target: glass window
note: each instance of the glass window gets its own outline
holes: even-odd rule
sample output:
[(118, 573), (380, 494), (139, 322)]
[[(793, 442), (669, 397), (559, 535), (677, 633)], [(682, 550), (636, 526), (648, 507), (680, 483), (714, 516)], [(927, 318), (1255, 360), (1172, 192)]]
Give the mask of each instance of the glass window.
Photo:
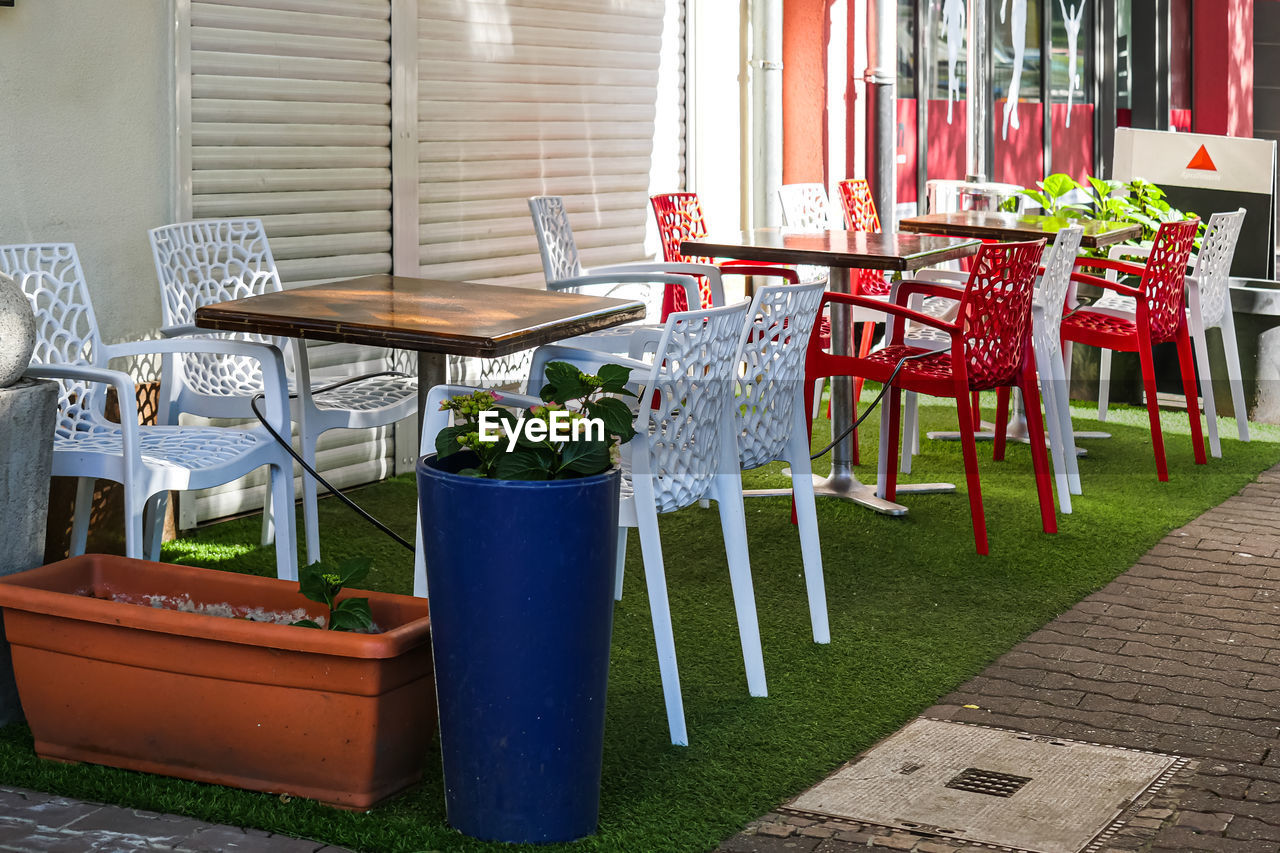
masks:
[(916, 25), (914, 0), (898, 0), (897, 19), (897, 96), (901, 98), (916, 98), (915, 83), (916, 62), (915, 37)]
[(966, 95), (967, 41), (967, 0), (929, 0), (927, 7), (929, 11), (929, 29), (925, 32), (931, 44), (934, 62), (927, 72), (926, 84), (932, 99), (964, 102)]
[(1093, 95), (1093, 49), (1094, 29), (1092, 25), (1094, 5), (1101, 0), (1051, 0), (1054, 4), (1051, 10), (1051, 26), (1052, 38), (1050, 72), (1051, 95), (1054, 103), (1091, 103)]
[(996, 11), (996, 19), (992, 37), (992, 47), (994, 59), (993, 86), (996, 100), (1012, 99), (1023, 102), (1038, 102), (1040, 98), (1039, 86), (1041, 61), (1039, 46), (1040, 17), (1042, 13), (1042, 0), (1002, 0)]
[(1132, 38), (1131, 15), (1131, 0), (1116, 0), (1116, 46), (1117, 56), (1116, 79), (1116, 103), (1117, 109), (1127, 110), (1131, 108), (1131, 46)]

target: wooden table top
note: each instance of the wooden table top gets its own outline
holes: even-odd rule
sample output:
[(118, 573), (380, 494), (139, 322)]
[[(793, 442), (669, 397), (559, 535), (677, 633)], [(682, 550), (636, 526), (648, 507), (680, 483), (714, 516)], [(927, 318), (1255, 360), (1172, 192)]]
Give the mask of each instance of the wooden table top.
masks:
[(715, 257), (834, 267), (911, 271), (976, 253), (979, 244), (977, 240), (927, 235), (849, 231), (803, 231), (775, 228), (763, 228), (685, 241), (681, 244), (681, 253), (691, 256)]
[(195, 314), (196, 325), (208, 329), (381, 346), (455, 355), (495, 357), (643, 318), (646, 311), (642, 302), (544, 290), (385, 275), (375, 275), (292, 289), (200, 307)]
[(1071, 225), (1080, 225), (1084, 227), (1082, 247), (1097, 248), (1139, 237), (1143, 231), (1139, 225), (1094, 220), (986, 211), (963, 211), (948, 213), (936, 213), (902, 219), (899, 223), (901, 231), (993, 240), (1027, 240), (1050, 236)]

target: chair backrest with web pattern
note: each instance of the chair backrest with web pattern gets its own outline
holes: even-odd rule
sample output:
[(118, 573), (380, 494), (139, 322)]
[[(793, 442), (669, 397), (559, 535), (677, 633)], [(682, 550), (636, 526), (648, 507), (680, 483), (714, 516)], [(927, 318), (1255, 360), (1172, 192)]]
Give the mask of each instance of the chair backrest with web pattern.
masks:
[(787, 228), (823, 231), (832, 230), (829, 201), (825, 187), (819, 183), (800, 183), (781, 186), (778, 191), (783, 223)]
[[(707, 230), (697, 194), (685, 192), (658, 194), (650, 197), (662, 248), (664, 261), (675, 263), (689, 263), (712, 264), (712, 259), (701, 256), (686, 256), (681, 253), (680, 246), (682, 241), (701, 238), (707, 236)], [(706, 307), (712, 306), (712, 296), (709, 284), (704, 277), (698, 276), (698, 283), (701, 306)], [(674, 295), (674, 309), (678, 311), (687, 308), (684, 291), (676, 291)]]
[(1024, 242), (984, 244), (976, 256), (960, 303), (957, 321), (960, 326), (969, 385), (972, 390), (981, 390), (1008, 384), (1013, 380), (1030, 350), (1031, 310), (1035, 281), (1045, 240)]
[(1161, 224), (1156, 234), (1139, 285), (1147, 306), (1152, 342), (1157, 343), (1173, 340), (1180, 323), (1185, 321), (1184, 302), (1185, 279), (1187, 266), (1200, 220), (1193, 218), (1177, 222), (1168, 222)]
[(673, 511), (692, 504), (706, 496), (716, 475), (723, 472), (722, 430), (726, 427), (735, 371), (734, 360), (747, 313), (747, 302), (731, 306), (669, 314), (638, 407), (637, 435), (631, 448), (633, 477), (650, 476), (658, 512)]
[[(77, 253), (73, 243), (0, 246), (0, 272), (14, 278), (30, 302), (36, 318), (37, 341), (32, 357), (33, 364), (103, 366), (96, 361), (100, 343), (100, 336)], [(64, 438), (100, 431), (114, 431), (118, 428), (108, 423), (104, 415), (107, 385), (65, 379), (59, 381), (59, 411), (56, 434)]]
[(1043, 309), (1043, 326), (1039, 331), (1048, 347), (1055, 351), (1060, 345), (1060, 329), (1066, 296), (1070, 286), (1070, 279), (1083, 236), (1083, 227), (1078, 225), (1061, 229), (1056, 235), (1054, 242), (1044, 253), (1044, 271), (1039, 285), (1036, 289), (1034, 299)]
[(875, 205), (870, 191), (868, 182), (864, 179), (845, 179), (840, 182), (839, 186), (842, 205), (848, 226), (851, 230), (869, 232), (879, 232), (881, 227)]
[[(161, 291), (163, 322), (167, 325), (193, 324), (198, 307), (282, 290), (282, 286), (261, 220), (254, 218), (196, 220), (154, 228), (149, 233), (155, 267)], [(183, 383), (197, 393), (217, 396), (255, 393), (262, 388), (259, 363), (246, 357), (217, 354), (193, 353), (177, 357)], [(281, 346), (277, 338), (243, 333), (235, 337)]]
[(1198, 279), (1201, 316), (1206, 327), (1218, 326), (1229, 307), (1229, 276), (1236, 246), (1246, 212), (1243, 207), (1236, 211), (1215, 213), (1210, 216), (1192, 274)]
[(739, 345), (737, 386), (733, 401), (739, 422), (738, 449), (742, 468), (751, 469), (782, 458), (793, 427), (793, 415), (797, 399), (801, 400), (805, 378), (805, 354), (816, 320), (824, 289), (823, 281), (809, 284), (767, 286), (757, 289), (748, 312)]
[(537, 196), (527, 199), (539, 248), (545, 278), (548, 282), (572, 278), (582, 274), (581, 261), (562, 196)]

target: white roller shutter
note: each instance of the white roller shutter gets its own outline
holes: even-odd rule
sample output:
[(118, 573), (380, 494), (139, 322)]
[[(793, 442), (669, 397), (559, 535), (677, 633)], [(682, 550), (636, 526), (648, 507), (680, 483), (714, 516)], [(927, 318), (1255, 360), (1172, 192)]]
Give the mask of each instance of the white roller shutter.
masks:
[[(180, 2), (179, 77), (185, 60), (189, 65), (189, 97), (184, 111), (181, 78), (179, 105), (181, 170), (189, 167), (189, 215), (194, 218), (261, 216), (286, 288), (333, 278), (391, 272), (391, 0), (198, 0), (189, 3), (189, 23), (184, 28)], [(332, 430), (322, 437), (318, 451), (319, 469), (338, 487), (374, 481), (390, 474), (394, 464), (390, 430)], [(189, 524), (261, 507), (263, 475), (198, 494), (183, 504), (182, 523)], [(310, 351), (317, 384), (332, 375), (383, 369), (387, 354), (381, 350), (321, 344)]]
[[(659, 128), (659, 102), (679, 101), (678, 68), (662, 94), (659, 88), (663, 47), (679, 63), (680, 15), (666, 13), (682, 5), (674, 0), (501, 0), (420, 0), (419, 57), (420, 240), (422, 273), (434, 277), (542, 286), (541, 268), (525, 199), (538, 194), (563, 195), (586, 266), (646, 258), (647, 202), (657, 152), (682, 152), (682, 121)], [(678, 181), (678, 168), (670, 167), (663, 181)]]

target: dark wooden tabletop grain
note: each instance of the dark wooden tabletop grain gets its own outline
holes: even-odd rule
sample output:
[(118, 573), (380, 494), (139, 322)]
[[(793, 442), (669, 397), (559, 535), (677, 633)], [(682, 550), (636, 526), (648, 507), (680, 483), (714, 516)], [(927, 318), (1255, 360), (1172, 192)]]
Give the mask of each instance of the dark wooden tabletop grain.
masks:
[(680, 250), (686, 255), (837, 267), (910, 271), (973, 254), (979, 245), (976, 240), (912, 234), (847, 231), (803, 231), (775, 228), (764, 228), (721, 235), (713, 235), (683, 242)]
[(1082, 247), (1097, 248), (1139, 237), (1143, 231), (1139, 225), (1095, 220), (984, 211), (963, 211), (948, 213), (936, 213), (902, 219), (898, 226), (901, 231), (992, 240), (1026, 240), (1052, 236), (1069, 225), (1080, 225), (1084, 227)]
[(545, 290), (385, 275), (375, 275), (309, 286), (201, 307), (195, 314), (196, 325), (209, 329), (362, 344), (466, 356), (495, 357), (643, 318), (645, 310), (642, 302)]

